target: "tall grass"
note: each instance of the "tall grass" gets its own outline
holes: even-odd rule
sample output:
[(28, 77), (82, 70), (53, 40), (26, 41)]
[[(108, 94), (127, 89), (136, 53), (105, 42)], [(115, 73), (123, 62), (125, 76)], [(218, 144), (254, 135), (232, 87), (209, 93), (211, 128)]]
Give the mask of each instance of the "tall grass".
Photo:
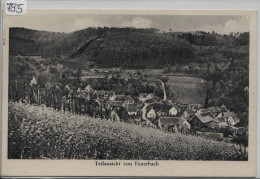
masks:
[(131, 124), (91, 118), (85, 116), (68, 113), (63, 113), (50, 108), (20, 103), (9, 102), (8, 123), (8, 157), (12, 159), (14, 158), (33, 159), (112, 159), (161, 160), (247, 160), (247, 155), (243, 154), (238, 146), (222, 142), (219, 142), (194, 136), (187, 136), (180, 134), (169, 134), (150, 128), (146, 128)]

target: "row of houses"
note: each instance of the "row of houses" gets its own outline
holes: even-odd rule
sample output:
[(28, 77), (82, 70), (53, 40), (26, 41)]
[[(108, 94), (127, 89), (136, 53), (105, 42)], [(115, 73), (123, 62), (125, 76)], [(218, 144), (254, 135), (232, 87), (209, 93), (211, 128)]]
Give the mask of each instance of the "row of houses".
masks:
[(127, 95), (118, 95), (114, 94), (108, 97), (107, 103), (113, 108), (118, 108), (122, 107), (126, 110), (128, 115), (131, 116), (141, 117), (143, 112), (143, 107), (145, 103), (150, 104), (146, 106), (145, 113), (145, 118), (146, 118), (152, 121), (158, 121), (158, 126), (175, 126), (179, 128), (184, 126), (190, 129), (197, 131), (217, 131), (220, 129), (228, 127), (234, 127), (239, 121), (238, 115), (225, 108), (225, 106), (219, 107), (215, 107), (213, 106), (203, 110), (203, 106), (199, 104), (192, 104), (172, 103), (172, 101), (163, 101), (155, 96), (155, 95), (151, 93), (149, 94), (140, 94), (136, 101), (131, 96)]
[(236, 113), (230, 111), (223, 106), (222, 108), (215, 107), (213, 106), (206, 109), (203, 109), (201, 105), (193, 104), (186, 105), (182, 104), (177, 104), (171, 105), (165, 104), (159, 104), (151, 105), (147, 113), (146, 118), (153, 120), (158, 118), (159, 122), (161, 126), (168, 125), (173, 125), (180, 128), (184, 126), (194, 131), (205, 131), (218, 132), (222, 129), (228, 127), (235, 128), (234, 126), (240, 121)]

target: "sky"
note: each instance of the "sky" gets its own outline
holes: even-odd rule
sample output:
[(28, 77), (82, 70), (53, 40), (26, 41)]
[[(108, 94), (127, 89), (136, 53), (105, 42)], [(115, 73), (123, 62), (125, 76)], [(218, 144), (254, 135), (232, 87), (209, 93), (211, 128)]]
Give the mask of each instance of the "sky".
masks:
[[(22, 27), (39, 30), (58, 32), (71, 32), (84, 29), (90, 27), (121, 27), (150, 28), (155, 28), (160, 29), (161, 32), (165, 31), (168, 32), (171, 28), (171, 31), (183, 32), (196, 31), (215, 32), (221, 34), (229, 34), (232, 32), (249, 32), (249, 17), (240, 15), (171, 15), (134, 15), (102, 14), (40, 14), (28, 15), (30, 14), (23, 16), (14, 16), (10, 17), (10, 27)], [(16, 20), (12, 20), (13, 17)]]

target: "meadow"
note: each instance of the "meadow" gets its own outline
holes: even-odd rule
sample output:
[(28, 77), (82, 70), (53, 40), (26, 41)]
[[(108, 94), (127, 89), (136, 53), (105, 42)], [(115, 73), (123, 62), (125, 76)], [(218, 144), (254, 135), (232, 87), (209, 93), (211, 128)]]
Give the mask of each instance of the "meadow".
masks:
[(206, 90), (202, 85), (201, 81), (205, 81), (207, 80), (197, 77), (186, 76), (185, 75), (181, 76), (168, 76), (169, 80), (165, 83), (168, 88), (168, 93), (169, 97), (172, 101), (176, 101), (181, 102), (185, 104), (191, 104), (193, 103), (205, 105), (206, 97)]
[(183, 135), (177, 133), (173, 134), (165, 133), (155, 129), (143, 127), (137, 125), (120, 122), (115, 122), (108, 120), (104, 120), (93, 118), (87, 116), (58, 111), (46, 107), (14, 102), (9, 102), (8, 121), (8, 158), (12, 159), (107, 159), (144, 160), (237, 160), (247, 160), (247, 153), (242, 152), (238, 145), (206, 139), (200, 137)]

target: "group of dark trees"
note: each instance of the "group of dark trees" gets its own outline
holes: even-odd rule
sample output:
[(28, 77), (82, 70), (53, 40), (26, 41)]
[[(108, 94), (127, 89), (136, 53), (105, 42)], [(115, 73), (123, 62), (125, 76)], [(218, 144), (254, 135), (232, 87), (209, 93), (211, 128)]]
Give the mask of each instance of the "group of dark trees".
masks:
[(248, 117), (249, 95), (249, 59), (241, 60), (237, 60), (231, 59), (229, 63), (226, 67), (221, 69), (217, 65), (214, 72), (207, 73), (208, 86), (207, 87), (207, 97), (206, 106), (218, 106), (225, 105), (229, 110), (233, 111), (239, 115), (240, 119), (240, 125), (244, 126), (248, 125)]
[[(83, 67), (87, 67), (92, 63), (99, 67), (113, 67), (132, 68), (136, 69), (141, 68), (162, 68), (169, 64), (173, 65), (177, 64), (187, 64), (191, 62), (200, 62), (198, 61), (208, 62), (214, 56), (218, 59), (229, 59), (230, 55), (235, 56), (241, 56), (242, 52), (236, 50), (238, 46), (248, 46), (249, 40), (249, 33), (232, 34), (228, 35), (222, 35), (214, 33), (197, 32), (189, 33), (179, 33), (175, 32), (161, 33), (156, 29), (113, 28), (90, 28), (70, 33), (59, 33), (31, 30), (23, 28), (10, 28), (10, 55), (16, 55), (20, 54), (25, 55), (38, 55), (47, 58), (57, 58), (62, 60), (64, 65), (67, 65), (76, 69), (79, 64)], [(246, 56), (248, 54), (242, 53)]]
[(194, 33), (188, 32), (190, 33), (183, 33), (175, 35), (175, 34), (173, 35), (183, 39), (184, 39), (191, 43), (192, 44), (200, 46), (213, 46), (217, 45), (234, 46), (245, 45), (249, 45), (249, 34), (248, 32), (242, 33), (232, 33), (229, 35), (220, 35), (216, 33), (213, 31), (212, 33), (206, 32), (201, 31), (201, 32)]

